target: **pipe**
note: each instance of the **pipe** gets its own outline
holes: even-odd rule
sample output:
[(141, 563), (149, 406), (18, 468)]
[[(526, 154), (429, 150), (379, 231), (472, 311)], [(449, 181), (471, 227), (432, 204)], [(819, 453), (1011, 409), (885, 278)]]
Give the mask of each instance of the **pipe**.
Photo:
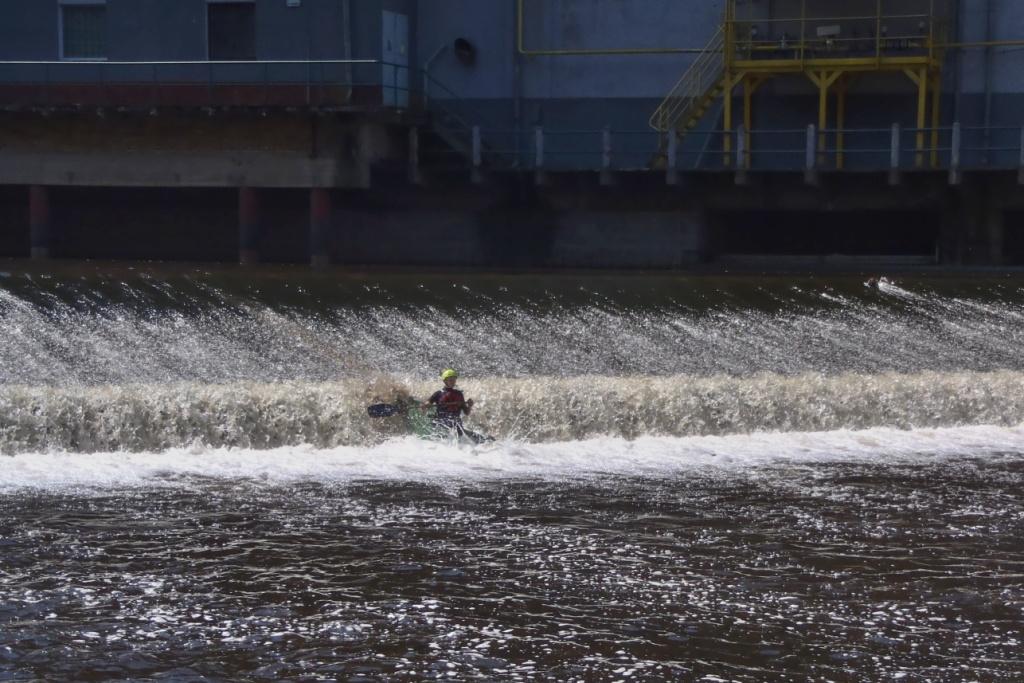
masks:
[[(991, 147), (991, 133), (990, 129), (992, 116), (992, 46), (985, 46), (984, 108), (984, 133), (983, 131), (986, 165), (989, 159), (989, 154), (987, 150)], [(986, 0), (985, 43), (990, 42), (992, 38), (993, 20), (995, 0)]]
[[(962, 104), (962, 73), (963, 55), (962, 50), (958, 50), (954, 57), (954, 71), (953, 75), (954, 85), (954, 91), (953, 112), (952, 119), (955, 125), (959, 123)], [(961, 41), (963, 37), (962, 32), (962, 0), (954, 0), (953, 10), (954, 24), (954, 34), (956, 41)]]
[(515, 21), (518, 22), (519, 29), (517, 48), (512, 51), (513, 72), (512, 76), (513, 100), (513, 108), (512, 117), (515, 155), (513, 163), (518, 169), (520, 165), (521, 153), (522, 103), (522, 29), (523, 7), (522, 0), (517, 3)]
[[(342, 0), (342, 19), (343, 23), (342, 42), (343, 59), (347, 60), (351, 60), (352, 52), (352, 42), (351, 11), (350, 0)], [(352, 65), (346, 63), (343, 69), (343, 74), (348, 85), (347, 95), (346, 99), (351, 103), (354, 87)]]

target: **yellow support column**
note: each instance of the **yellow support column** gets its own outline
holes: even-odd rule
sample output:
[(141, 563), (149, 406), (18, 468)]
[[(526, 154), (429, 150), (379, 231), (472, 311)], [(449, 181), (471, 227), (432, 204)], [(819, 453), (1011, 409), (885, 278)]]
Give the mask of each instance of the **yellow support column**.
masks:
[(732, 90), (735, 84), (732, 74), (727, 72), (723, 79), (723, 165), (729, 168), (731, 164), (732, 140), (733, 110), (732, 103)]
[(818, 89), (819, 95), (818, 130), (819, 132), (817, 144), (818, 153), (817, 164), (820, 167), (824, 162), (824, 150), (826, 143), (825, 128), (827, 124), (827, 88), (824, 84), (825, 74), (807, 70), (806, 75)]
[(745, 75), (743, 79), (743, 86), (744, 108), (743, 114), (744, 124), (744, 149), (743, 168), (749, 169), (751, 156), (750, 144), (751, 138), (750, 134), (752, 123), (752, 119), (751, 100), (754, 88), (751, 76)]
[(828, 124), (828, 91), (843, 73), (839, 71), (832, 72), (824, 71), (807, 71), (806, 74), (819, 90), (818, 145), (819, 155), (818, 159), (819, 165), (824, 165), (826, 156), (825, 152), (827, 141), (826, 131)]
[(837, 108), (836, 161), (836, 169), (843, 170), (845, 161), (844, 154), (845, 135), (844, 137), (845, 120), (847, 80), (843, 78), (838, 81), (836, 86), (837, 96)]
[(727, 168), (731, 166), (732, 138), (732, 91), (737, 82), (732, 71), (732, 67), (735, 56), (735, 0), (727, 0), (724, 25), (723, 86), (723, 165)]
[(916, 148), (915, 165), (919, 168), (924, 166), (925, 129), (927, 118), (928, 96), (928, 71), (926, 67), (916, 71), (907, 68), (904, 72), (918, 87)]
[(767, 77), (744, 74), (743, 78), (744, 94), (744, 140), (745, 144), (744, 167), (750, 169), (752, 155), (751, 138), (752, 124), (752, 97), (757, 90), (767, 79)]

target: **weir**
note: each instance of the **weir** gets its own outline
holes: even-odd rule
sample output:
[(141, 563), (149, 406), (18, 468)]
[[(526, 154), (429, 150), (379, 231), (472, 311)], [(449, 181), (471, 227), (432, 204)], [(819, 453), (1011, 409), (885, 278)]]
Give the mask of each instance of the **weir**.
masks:
[(276, 277), (271, 272), (258, 284), (207, 274), (172, 280), (99, 271), (87, 278), (8, 274), (0, 280), (0, 319), (8, 333), (0, 350), (0, 451), (7, 453), (133, 451), (180, 449), (368, 446), (411, 433), (403, 417), (370, 420), (365, 406), (411, 396), (421, 400), (437, 388), (436, 369), (456, 365), (463, 375), (459, 385), (478, 402), (469, 426), (510, 442), (561, 442), (598, 438), (685, 437), (772, 432), (794, 433), (881, 428), (909, 429), (1021, 424), (1024, 410), (1018, 391), (1024, 369), (1024, 285), (994, 280), (980, 291), (975, 284), (938, 281), (901, 286), (888, 281), (708, 280), (700, 283), (654, 278), (466, 278), (459, 282), (427, 276), (351, 279)]
[[(477, 378), (465, 383), (477, 405), (468, 426), (510, 443), (574, 442), (600, 438), (689, 437), (765, 433), (800, 433), (869, 430), (873, 428), (930, 429), (978, 425), (1014, 427), (1024, 422), (1024, 401), (1017, 389), (1024, 380), (1020, 371), (825, 376), (821, 374), (787, 376), (764, 374), (749, 378), (676, 376)], [(314, 383), (310, 382), (142, 385), (66, 388), (7, 386), (0, 401), (0, 454), (34, 453), (161, 452), (173, 449), (271, 449), (299, 445), (325, 450), (342, 446), (370, 446), (414, 434), (405, 417), (367, 418), (366, 404), (409, 396), (426, 397), (434, 387), (424, 383), (376, 382), (372, 389), (361, 382)]]

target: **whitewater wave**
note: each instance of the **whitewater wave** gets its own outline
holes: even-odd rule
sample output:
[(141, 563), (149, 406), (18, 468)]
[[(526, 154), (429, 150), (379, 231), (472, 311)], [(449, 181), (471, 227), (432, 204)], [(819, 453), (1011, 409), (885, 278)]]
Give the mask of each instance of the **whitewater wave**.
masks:
[[(905, 430), (980, 425), (1012, 426), (1024, 422), (1024, 372), (1003, 371), (832, 376), (814, 373), (795, 376), (761, 374), (750, 377), (704, 377), (674, 376), (487, 378), (466, 383), (465, 390), (477, 403), (469, 426), (501, 439), (533, 443), (580, 441), (602, 437), (633, 439), (658, 436), (678, 437), (779, 432), (806, 433), (891, 427)], [(85, 387), (10, 387), (0, 395), (0, 452), (8, 454), (58, 452), (156, 452), (186, 448), (237, 448), (260, 450), (297, 446), (327, 449), (343, 446), (371, 446), (411, 432), (404, 416), (371, 420), (365, 411), (368, 403), (428, 396), (434, 385), (381, 380), (368, 384), (351, 381), (322, 383), (310, 382), (144, 385)]]
[(367, 480), (429, 483), (575, 479), (597, 481), (626, 477), (711, 476), (786, 476), (787, 467), (827, 463), (844, 463), (898, 465), (1024, 457), (1024, 424), (1011, 427), (983, 426), (905, 431), (893, 429), (815, 433), (765, 433), (745, 435), (688, 437), (647, 437), (635, 440), (612, 438), (543, 444), (508, 442), (471, 447), (399, 437), (375, 446), (317, 449), (307, 446), (258, 451), (243, 449), (173, 449), (159, 453), (23, 454), (5, 459), (0, 468), (0, 492), (16, 492), (28, 489), (85, 491), (136, 488), (189, 488), (215, 480), (259, 486), (302, 483), (349, 484)]

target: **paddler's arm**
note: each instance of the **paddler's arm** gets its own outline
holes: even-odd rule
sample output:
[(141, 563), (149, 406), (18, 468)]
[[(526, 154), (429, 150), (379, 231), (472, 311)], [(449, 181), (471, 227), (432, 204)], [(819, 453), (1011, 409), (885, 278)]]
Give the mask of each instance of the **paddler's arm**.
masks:
[(469, 415), (474, 404), (473, 399), (469, 399), (464, 402), (462, 409), (465, 415)]
[(435, 406), (439, 399), (440, 392), (436, 392), (420, 405), (421, 412), (425, 413), (433, 406)]

